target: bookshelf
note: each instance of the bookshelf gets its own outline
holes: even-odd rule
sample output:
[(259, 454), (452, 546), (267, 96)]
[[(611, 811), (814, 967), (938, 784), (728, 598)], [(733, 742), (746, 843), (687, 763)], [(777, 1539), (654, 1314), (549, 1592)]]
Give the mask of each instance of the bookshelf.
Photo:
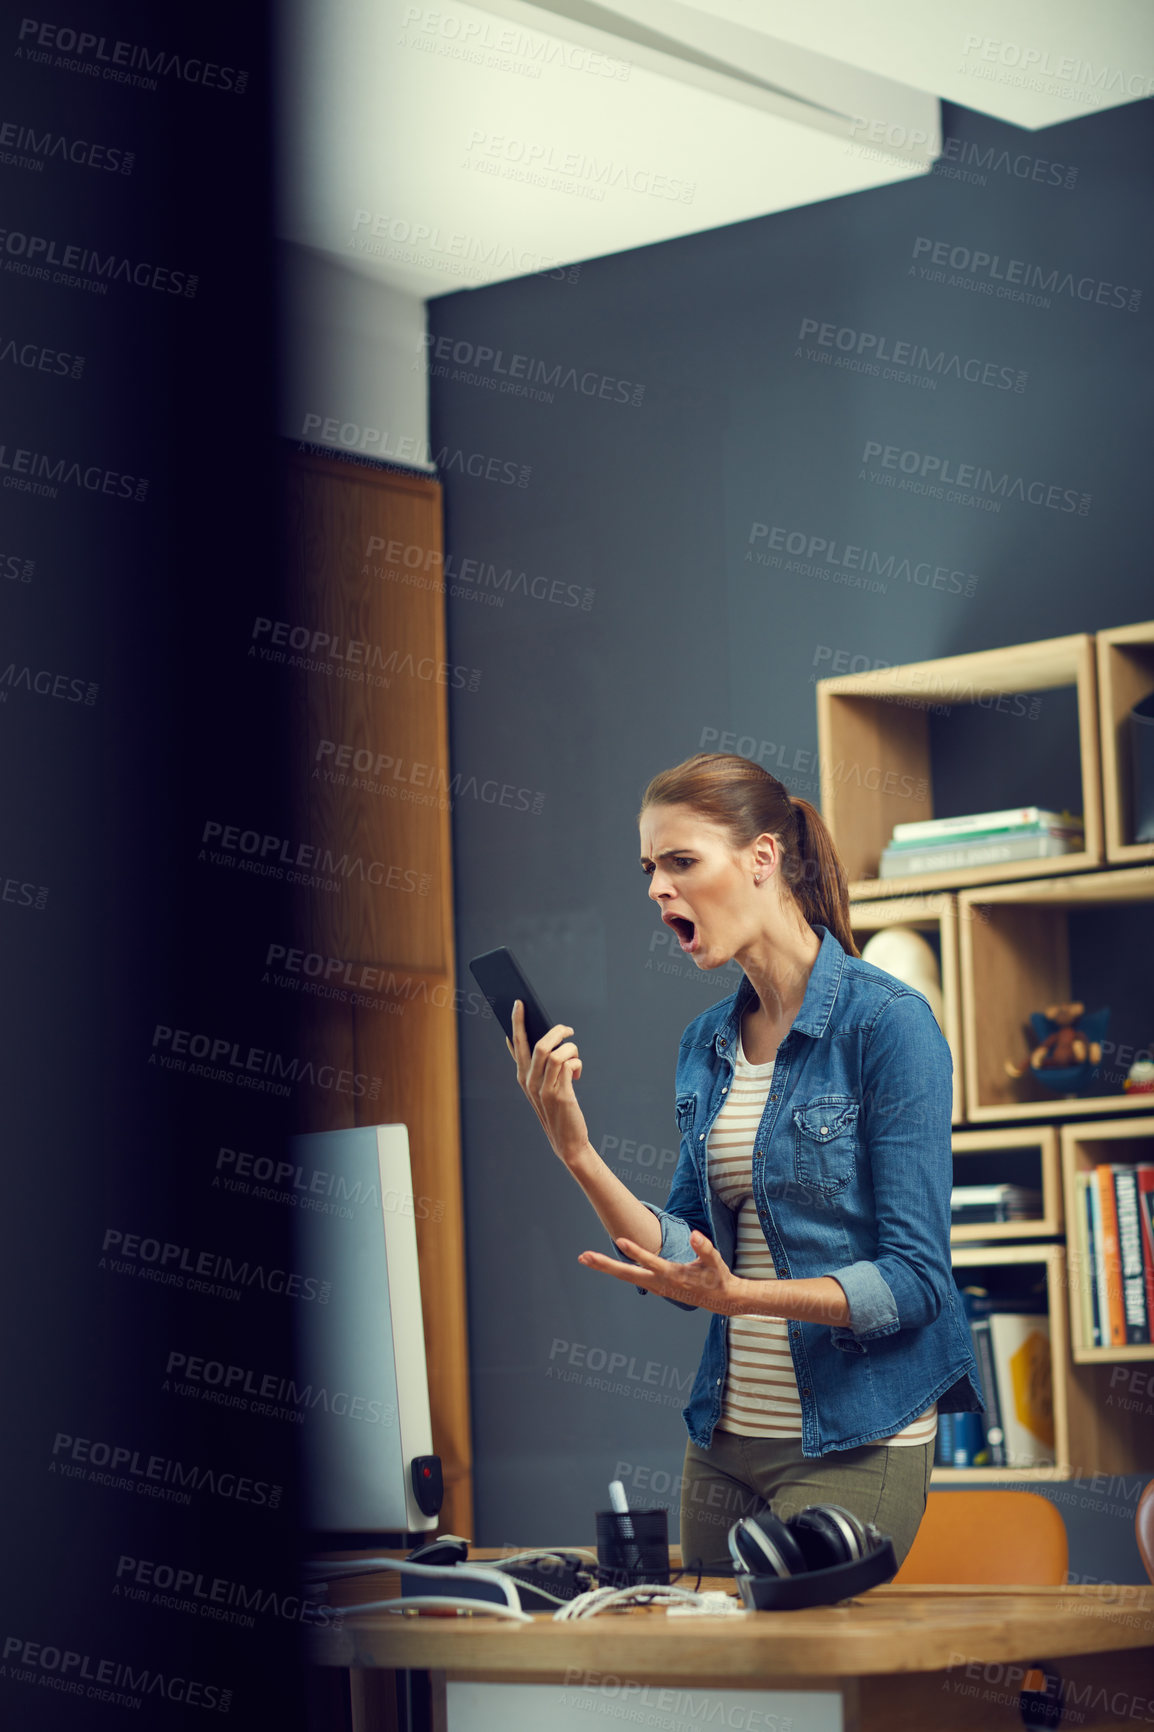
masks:
[[(1006, 1059), (1021, 1060), (1027, 1047), (1023, 1027), (1032, 1012), (1076, 995), (1071, 979), (1069, 919), (1079, 909), (1124, 909), (1154, 902), (1154, 871), (1138, 867), (1071, 877), (1050, 877), (959, 894), (960, 968), (967, 1121), (1057, 1119), (1149, 1110), (1148, 1098), (1122, 1092), (1120, 1071), (1103, 1063), (1108, 1075), (1118, 1077), (1115, 1092), (1062, 1098), (1027, 1076), (1015, 1081), (1004, 1073)], [(1119, 921), (1118, 942), (1124, 943), (1124, 926)]]
[(1021, 1486), (1092, 1477), (1098, 1474), (1131, 1474), (1149, 1464), (1151, 1426), (1147, 1402), (1122, 1403), (1111, 1383), (1117, 1372), (1108, 1362), (1083, 1363), (1071, 1355), (1066, 1300), (1068, 1276), (1065, 1246), (1059, 1244), (957, 1246), (952, 1255), (959, 1286), (981, 1285), (997, 1292), (1004, 1281), (1033, 1271), (1045, 1277), (1050, 1325), (1055, 1455), (1053, 1466), (952, 1468), (933, 1466), (934, 1486), (1010, 1483)]
[(1132, 775), (1128, 715), (1132, 706), (1154, 690), (1154, 621), (1114, 629), (1098, 634), (1097, 643), (1103, 799), (1106, 857), (1111, 863), (1128, 864), (1154, 860), (1154, 842), (1133, 842)]
[[(1154, 1115), (1142, 1118), (1063, 1125), (1060, 1130), (1062, 1171), (1068, 1221), (1073, 1223), (1077, 1217), (1076, 1175), (1103, 1163), (1132, 1163), (1154, 1160)], [(1131, 1361), (1154, 1363), (1154, 1344), (1093, 1346), (1084, 1335), (1080, 1298), (1083, 1287), (1093, 1278), (1093, 1270), (1071, 1249), (1069, 1260), (1069, 1303), (1071, 1348), (1074, 1361), (1079, 1364), (1108, 1364)], [(1145, 1105), (1149, 1114), (1154, 1108), (1154, 1096), (1135, 1097)], [(1150, 1414), (1154, 1415), (1154, 1400), (1149, 1401)], [(1148, 1426), (1154, 1430), (1148, 1414)]]
[(908, 926), (927, 936), (939, 957), (943, 1002), (943, 1031), (953, 1057), (953, 1122), (958, 1123), (964, 1117), (961, 1015), (958, 971), (957, 900), (952, 894), (938, 893), (933, 895), (851, 903), (850, 914), (852, 930), (860, 948), (878, 932), (896, 926)]
[[(1154, 1447), (1154, 1381), (1143, 1401), (1121, 1401), (1114, 1387), (1122, 1361), (1154, 1362), (1154, 1345), (1096, 1349), (1082, 1340), (1079, 1301), (1085, 1273), (1065, 1242), (1075, 1173), (1103, 1161), (1154, 1158), (1154, 1098), (1122, 1091), (1128, 1055), (1105, 1046), (1105, 1092), (1063, 1099), (1029, 1077), (1009, 1079), (1003, 1064), (1024, 1058), (1029, 1013), (1077, 996), (1113, 1006), (1109, 1041), (1141, 1047), (1150, 1037), (1132, 990), (1143, 941), (1135, 938), (1154, 899), (1154, 843), (1134, 844), (1127, 715), (1131, 706), (1154, 688), (1154, 621), (818, 681), (816, 696), (823, 813), (850, 879), (851, 921), (859, 944), (890, 925), (908, 924), (928, 937), (941, 955), (944, 1023), (955, 1066), (953, 1153), (955, 1184), (1014, 1182), (1042, 1191), (1037, 1219), (954, 1227), (950, 1236), (958, 1286), (977, 1283), (1012, 1300), (1024, 1287), (1044, 1280), (1050, 1322), (1055, 1430), (1054, 1466), (1014, 1469), (933, 1467), (934, 1485), (1034, 1484), (1106, 1473), (1131, 1474), (1150, 1464)], [(959, 708), (970, 704), (1023, 716), (1022, 693), (1062, 695), (1065, 735), (1056, 738), (1052, 759), (1070, 793), (1045, 800), (1026, 788), (969, 810), (1035, 803), (1083, 809), (1084, 848), (1066, 856), (880, 880), (880, 856), (896, 824), (947, 815), (946, 766), (975, 734)], [(1118, 964), (1097, 1000), (1090, 934), (1094, 931)], [(935, 805), (935, 750), (943, 786)]]
[[(851, 901), (862, 901), (1090, 870), (1103, 863), (1103, 845), (1096, 661), (1093, 636), (1078, 635), (822, 680), (816, 684), (822, 811), (849, 876)], [(881, 855), (895, 823), (933, 818), (935, 809), (930, 724), (930, 710), (978, 705), (1015, 713), (1027, 694), (1072, 687), (1077, 709), (1077, 761), (1069, 764), (1072, 808), (1080, 795), (1085, 827), (1083, 849), (1051, 860), (1033, 860), (881, 880), (877, 875)]]
[(955, 1225), (951, 1229), (951, 1244), (956, 1246), (1058, 1237), (1063, 1231), (1064, 1220), (1058, 1134), (1055, 1126), (1039, 1126), (955, 1131), (952, 1138), (955, 1184), (1005, 1182), (1023, 1184), (1042, 1193), (1042, 1212), (1036, 1219)]

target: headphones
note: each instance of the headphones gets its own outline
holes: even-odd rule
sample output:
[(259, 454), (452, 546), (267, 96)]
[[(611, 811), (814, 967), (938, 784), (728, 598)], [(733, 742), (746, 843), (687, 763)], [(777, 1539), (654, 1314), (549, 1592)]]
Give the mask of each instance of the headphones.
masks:
[(768, 1512), (738, 1520), (729, 1531), (728, 1544), (742, 1601), (750, 1610), (788, 1610), (833, 1604), (893, 1578), (898, 1568), (891, 1538), (840, 1505), (810, 1505), (785, 1521)]

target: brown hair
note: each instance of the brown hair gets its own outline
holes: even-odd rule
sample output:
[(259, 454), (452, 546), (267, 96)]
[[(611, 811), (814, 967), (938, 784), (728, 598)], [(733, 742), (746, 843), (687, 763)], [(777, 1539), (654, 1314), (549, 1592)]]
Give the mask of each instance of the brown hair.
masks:
[(783, 851), (782, 876), (808, 924), (826, 926), (849, 956), (859, 956), (850, 925), (847, 875), (823, 819), (810, 802), (790, 795), (784, 785), (761, 766), (736, 754), (700, 753), (654, 777), (644, 792), (641, 811), (655, 805), (686, 805), (727, 831), (734, 846), (739, 849), (764, 832), (776, 837)]

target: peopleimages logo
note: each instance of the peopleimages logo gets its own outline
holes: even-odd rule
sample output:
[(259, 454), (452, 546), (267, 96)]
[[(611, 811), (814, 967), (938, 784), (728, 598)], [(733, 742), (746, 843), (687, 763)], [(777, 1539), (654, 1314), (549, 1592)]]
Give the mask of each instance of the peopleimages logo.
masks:
[[(951, 458), (867, 440), (860, 460), (867, 465), (876, 460), (880, 470), (900, 473), (903, 481), (895, 483), (907, 490), (964, 502), (988, 497), (991, 508), (998, 509), (1002, 499), (1017, 499), (1024, 503), (1085, 517), (1090, 511), (1091, 495), (1058, 485), (993, 470), (973, 463), (955, 463)], [(858, 479), (876, 479), (863, 469)]]
[[(924, 266), (944, 268), (984, 283), (983, 293), (998, 293), (1000, 298), (1029, 300), (1033, 296), (1064, 295), (1074, 300), (1136, 312), (1141, 304), (1142, 290), (1087, 276), (1079, 276), (1061, 266), (1045, 265), (927, 237), (917, 236), (913, 245), (911, 259), (924, 261), (923, 267), (912, 262), (907, 274), (927, 276), (927, 280), (941, 280), (928, 275)], [(995, 292), (994, 283), (1001, 285)]]
[[(376, 1100), (381, 1084), (378, 1076), (335, 1067), (257, 1047), (244, 1048), (232, 1039), (156, 1024), (148, 1063), (192, 1074), (233, 1081), (260, 1091), (267, 1089), (287, 1096), (288, 1085), (265, 1079), (287, 1078), (289, 1083), (305, 1082), (330, 1091)], [(199, 1062), (189, 1065), (184, 1054)]]
[(344, 1614), (340, 1608), (302, 1598), (300, 1594), (251, 1586), (222, 1576), (209, 1576), (202, 1569), (120, 1554), (116, 1567), (112, 1595), (168, 1609), (189, 1612), (198, 1616), (251, 1629), (255, 1627), (255, 1613), (320, 1627), (340, 1627)]
[(150, 481), (63, 456), (56, 457), (27, 448), (0, 443), (0, 466), (4, 488), (50, 498), (57, 498), (60, 486), (72, 486), (84, 491), (144, 502), (148, 494)]
[(987, 360), (935, 349), (911, 340), (895, 340), (885, 335), (804, 317), (798, 332), (798, 343), (811, 341), (827, 350), (840, 352), (835, 360), (832, 355), (806, 356), (888, 378), (907, 379), (906, 369), (943, 378), (951, 378), (1000, 390), (1012, 390), (1019, 394), (1024, 392), (1027, 380), (1026, 371)]
[(35, 63), (53, 63), (67, 70), (77, 70), (112, 81), (156, 90), (156, 77), (173, 77), (182, 82), (242, 94), (247, 86), (248, 72), (203, 59), (107, 37), (103, 35), (26, 17), (19, 23), (17, 56)]
[(10, 690), (23, 690), (39, 696), (70, 703), (79, 703), (91, 708), (97, 701), (100, 684), (46, 669), (33, 670), (31, 663), (20, 666), (14, 662), (0, 670), (0, 702), (7, 702)]
[(294, 1378), (174, 1350), (168, 1353), (162, 1390), (184, 1396), (293, 1423), (303, 1423), (307, 1413), (318, 1410), (372, 1425), (395, 1426), (397, 1418), (396, 1406), (380, 1400), (298, 1381)]
[(48, 1471), (62, 1475), (187, 1505), (191, 1502), (189, 1490), (276, 1510), (280, 1505), (283, 1486), (211, 1467), (186, 1463), (156, 1454), (147, 1454), (128, 1446), (57, 1432)]
[(25, 369), (48, 373), (53, 376), (69, 377), (75, 380), (82, 378), (86, 357), (61, 352), (40, 343), (9, 338), (0, 342), (0, 363), (8, 363)]
[[(184, 271), (175, 271), (151, 262), (114, 253), (102, 253), (93, 248), (17, 230), (0, 229), (0, 245), (6, 255), (4, 269), (18, 273), (73, 286), (88, 286), (100, 293), (107, 293), (107, 282), (123, 282), (145, 289), (194, 298), (199, 278)], [(55, 275), (47, 268), (55, 266)]]
[(53, 1689), (60, 1693), (139, 1710), (146, 1695), (226, 1714), (230, 1711), (233, 1689), (71, 1649), (64, 1645), (40, 1642), (16, 1634), (5, 1637), (0, 1671), (19, 1682)]
[[(426, 333), (423, 338), (425, 368), (429, 373), (481, 385), (505, 394), (541, 396), (536, 386), (567, 389), (583, 396), (640, 407), (646, 386), (587, 369), (579, 369), (557, 361), (550, 364), (540, 358), (466, 340)], [(454, 363), (451, 371), (434, 363)], [(549, 391), (545, 400), (553, 401)]]
[[(804, 575), (820, 575), (828, 569), (840, 574), (836, 581), (886, 594), (888, 583), (902, 581), (920, 588), (970, 597), (977, 592), (978, 576), (926, 560), (914, 560), (825, 536), (819, 536), (806, 531), (756, 522), (752, 523), (744, 562), (775, 566)], [(784, 565), (780, 553), (790, 556)]]
[(214, 1297), (246, 1289), (257, 1289), (280, 1297), (327, 1304), (331, 1293), (331, 1282), (282, 1268), (233, 1259), (229, 1254), (194, 1248), (113, 1227), (104, 1232), (98, 1266), (116, 1274), (145, 1275), (160, 1285), (205, 1292)]
[[(6, 152), (19, 153), (18, 166), (32, 166), (40, 171), (45, 160), (55, 159), (98, 170), (130, 174), (136, 157), (133, 152), (49, 131), (39, 132), (30, 125), (3, 120), (0, 124), (0, 146)], [(7, 156), (0, 156), (0, 160), (14, 161)]]

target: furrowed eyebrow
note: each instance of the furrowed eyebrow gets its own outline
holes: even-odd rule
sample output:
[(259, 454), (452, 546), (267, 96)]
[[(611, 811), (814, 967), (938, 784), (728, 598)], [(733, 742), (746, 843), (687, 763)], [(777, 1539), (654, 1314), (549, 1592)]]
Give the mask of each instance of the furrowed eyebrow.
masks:
[[(675, 847), (663, 851), (658, 857), (659, 860), (687, 855), (691, 852), (688, 848), (679, 848)], [(640, 862), (641, 866), (643, 867), (655, 863), (647, 856), (642, 856)]]

